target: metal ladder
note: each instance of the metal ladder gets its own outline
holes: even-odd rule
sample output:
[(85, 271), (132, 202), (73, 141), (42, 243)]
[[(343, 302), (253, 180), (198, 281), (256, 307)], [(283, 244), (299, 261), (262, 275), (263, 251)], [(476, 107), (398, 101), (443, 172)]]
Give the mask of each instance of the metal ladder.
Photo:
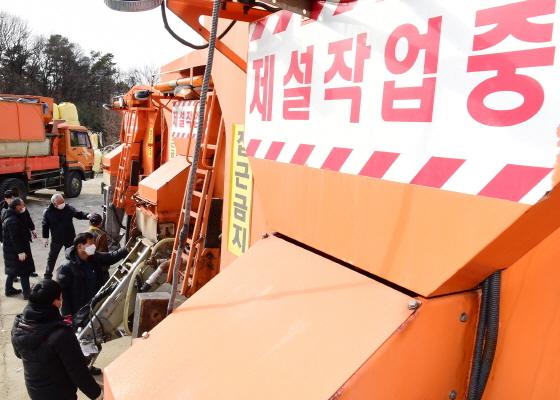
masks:
[[(208, 95), (209, 111), (205, 117), (205, 132), (201, 146), (202, 153), (200, 158), (199, 167), (196, 172), (196, 179), (191, 208), (189, 212), (189, 231), (185, 245), (185, 251), (180, 255), (182, 259), (181, 267), (185, 264), (185, 268), (180, 270), (180, 278), (182, 282), (180, 294), (189, 297), (218, 273), (218, 258), (213, 254), (219, 250), (206, 249), (204, 243), (207, 229), (207, 225), (215, 182), (214, 170), (219, 159), (219, 152), (225, 132), (224, 121), (220, 118), (217, 134), (211, 141), (209, 132), (212, 127), (209, 123), (210, 118), (215, 110), (217, 100), (215, 95)], [(174, 265), (178, 247), (179, 235), (176, 233), (171, 261), (171, 265)], [(178, 222), (184, 221), (185, 213), (186, 193), (185, 193)], [(171, 282), (172, 274), (168, 274), (168, 282)], [(192, 135), (190, 135), (188, 149), (191, 145)]]

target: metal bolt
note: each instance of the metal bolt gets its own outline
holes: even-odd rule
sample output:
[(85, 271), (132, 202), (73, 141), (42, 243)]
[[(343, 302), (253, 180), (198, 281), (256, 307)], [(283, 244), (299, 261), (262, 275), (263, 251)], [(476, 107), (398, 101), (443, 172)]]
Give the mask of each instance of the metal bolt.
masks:
[(262, 239), (265, 239), (269, 236), (268, 233), (264, 233), (261, 235)]
[(147, 339), (149, 336), (150, 335), (149, 332), (147, 332), (147, 331), (142, 334), (142, 339)]
[(462, 313), (460, 317), (460, 321), (462, 322), (466, 322), (468, 319), (468, 314), (464, 313)]
[(415, 310), (419, 308), (421, 304), (418, 300), (414, 299), (412, 299), (408, 301), (408, 309), (413, 310)]
[(457, 392), (453, 390), (452, 390), (449, 395), (449, 398), (452, 400), (456, 399), (457, 395)]

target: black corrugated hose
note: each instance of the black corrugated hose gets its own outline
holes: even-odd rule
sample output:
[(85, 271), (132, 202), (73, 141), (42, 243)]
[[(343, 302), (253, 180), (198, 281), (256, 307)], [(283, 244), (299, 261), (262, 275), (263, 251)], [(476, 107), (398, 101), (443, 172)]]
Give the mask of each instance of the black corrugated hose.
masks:
[[(217, 30), (221, 0), (214, 0), (208, 51), (207, 63), (205, 68), (202, 89), (200, 97), (198, 120), (198, 126), (192, 163), (190, 167), (184, 212), (184, 218), (182, 227), (179, 236), (178, 247), (176, 250), (176, 256), (173, 268), (173, 276), (171, 296), (167, 309), (167, 316), (172, 312), (177, 292), (179, 276), (179, 270), (182, 258), (181, 255), (184, 248), (189, 229), (190, 213), (198, 163), (202, 138), (204, 131), (204, 126), (205, 110), (207, 97), (213, 62)], [(189, 279), (186, 275), (184, 279)], [(193, 251), (192, 247), (189, 251)]]
[[(161, 10), (162, 18), (164, 25), (165, 29), (170, 33), (170, 35), (182, 44), (187, 46), (195, 50), (199, 50), (208, 48), (209, 44), (210, 43), (206, 43), (201, 45), (196, 45), (185, 40), (177, 35), (171, 28), (168, 23), (165, 10), (166, 6), (165, 1), (161, 5)], [(234, 19), (218, 37), (221, 40), (231, 29), (235, 25), (236, 21)]]
[(499, 322), (499, 310), (501, 278), (501, 271), (496, 271), (485, 280), (482, 284), (482, 298), (474, 352), (468, 394), (468, 400), (479, 400), (481, 399), (487, 383), (491, 369), (497, 345)]

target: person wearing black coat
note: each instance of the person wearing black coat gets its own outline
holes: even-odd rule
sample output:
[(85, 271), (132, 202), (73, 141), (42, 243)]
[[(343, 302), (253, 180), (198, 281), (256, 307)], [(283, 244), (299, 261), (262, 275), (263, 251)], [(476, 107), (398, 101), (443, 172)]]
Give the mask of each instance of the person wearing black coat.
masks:
[(63, 196), (59, 194), (54, 194), (51, 199), (51, 203), (45, 210), (43, 214), (42, 227), (42, 235), (45, 247), (49, 246), (49, 230), (51, 235), (51, 239), (50, 248), (47, 260), (47, 264), (44, 276), (45, 279), (51, 279), (55, 264), (62, 247), (67, 249), (73, 245), (73, 241), (76, 235), (73, 223), (73, 218), (84, 220), (89, 219), (89, 214), (76, 210), (72, 205), (65, 203)]
[(77, 235), (74, 241), (73, 246), (66, 250), (66, 260), (57, 268), (56, 275), (56, 280), (61, 284), (64, 301), (61, 311), (63, 316), (71, 316), (75, 314), (92, 299), (103, 285), (103, 280), (102, 267), (105, 265), (111, 265), (125, 258), (129, 254), (129, 249), (124, 248), (111, 252), (95, 252), (95, 238), (91, 233), (85, 232)]
[(34, 285), (29, 296), (29, 301), (22, 314), (16, 315), (11, 333), (11, 339), (15, 354), (19, 358), (23, 360), (25, 382), (29, 396), (33, 400), (76, 400), (78, 387), (88, 398), (99, 400), (103, 398), (103, 390), (91, 375), (77, 339), (70, 324), (64, 320), (59, 311), (63, 301), (61, 287), (56, 281), (46, 280)]
[(24, 299), (28, 298), (30, 286), (29, 281), (29, 275), (35, 271), (35, 267), (30, 244), (32, 237), (25, 220), (25, 213), (26, 209), (24, 201), (20, 198), (16, 198), (11, 201), (9, 208), (1, 214), (2, 225), (3, 253), (6, 278), (5, 293), (7, 296), (21, 293), (21, 290), (13, 288), (13, 281), (16, 276), (20, 276)]
[[(3, 196), (4, 200), (0, 204), (0, 222), (1, 220), (1, 214), (6, 210), (7, 210), (10, 203), (13, 199), (17, 197), (16, 191), (11, 190), (5, 191)], [(28, 228), (31, 232), (33, 238), (35, 239), (37, 238), (37, 234), (35, 230), (35, 225), (31, 218), (29, 211), (26, 209), (24, 213), (26, 223)], [(2, 228), (0, 230), (0, 242), (3, 242)], [(34, 277), (39, 276), (34, 272), (29, 275)], [(14, 277), (14, 282), (18, 282), (18, 277)]]

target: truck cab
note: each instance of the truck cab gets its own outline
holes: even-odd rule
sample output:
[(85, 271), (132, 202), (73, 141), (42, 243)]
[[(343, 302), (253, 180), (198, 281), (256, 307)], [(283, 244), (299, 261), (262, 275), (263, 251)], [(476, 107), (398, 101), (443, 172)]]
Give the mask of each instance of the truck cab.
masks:
[(77, 197), (81, 191), (82, 180), (92, 179), (94, 176), (93, 166), (94, 162), (94, 150), (92, 145), (86, 128), (79, 126), (64, 124), (58, 124), (57, 129), (60, 136), (58, 143), (58, 154), (62, 157), (61, 165), (64, 170), (65, 179), (64, 186), (64, 191), (67, 197)]

